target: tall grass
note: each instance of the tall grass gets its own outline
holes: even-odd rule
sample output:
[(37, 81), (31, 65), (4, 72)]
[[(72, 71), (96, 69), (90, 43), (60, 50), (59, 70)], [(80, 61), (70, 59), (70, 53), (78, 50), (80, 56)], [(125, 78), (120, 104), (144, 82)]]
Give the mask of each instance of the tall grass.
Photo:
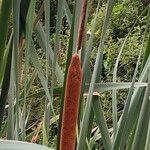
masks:
[[(51, 44), (50, 27), (50, 1), (44, 0), (37, 12), (36, 5), (38, 1), (33, 0), (29, 1), (21, 0), (14, 1), (2, 0), (0, 3), (0, 137), (9, 140), (0, 140), (0, 149), (10, 149), (13, 145), (17, 150), (23, 146), (29, 149), (50, 149), (50, 138), (51, 128), (55, 123), (57, 130), (57, 145), (54, 149), (59, 149), (60, 143), (61, 132), (61, 127), (65, 121), (62, 116), (64, 109), (70, 110), (70, 107), (75, 107), (67, 105), (67, 109), (63, 106), (66, 86), (67, 74), (72, 55), (77, 51), (81, 57), (83, 76), (81, 87), (81, 92), (76, 92), (81, 95), (76, 95), (80, 100), (79, 110), (76, 115), (78, 114), (78, 121), (75, 120), (73, 126), (77, 128), (74, 136), (74, 140), (76, 136), (76, 149), (79, 150), (93, 149), (93, 146), (98, 140), (102, 142), (98, 149), (103, 147), (107, 150), (132, 149), (150, 150), (150, 117), (149, 86), (150, 82), (149, 75), (150, 60), (149, 51), (149, 44), (150, 38), (149, 34), (150, 16), (150, 6), (147, 6), (140, 16), (136, 20), (120, 47), (114, 68), (113, 77), (112, 82), (101, 82), (103, 58), (105, 44), (108, 34), (110, 20), (113, 13), (113, 9), (116, 4), (116, 0), (108, 0), (104, 14), (104, 19), (100, 28), (101, 34), (99, 38), (99, 44), (96, 55), (95, 64), (92, 72), (90, 68), (90, 58), (93, 47), (98, 15), (103, 1), (98, 0), (91, 28), (91, 33), (89, 38), (87, 38), (87, 24), (89, 13), (90, 1), (82, 0), (75, 0), (73, 12), (70, 9), (66, 0), (58, 0), (54, 42)], [(141, 32), (139, 52), (133, 77), (131, 82), (117, 82), (117, 78), (118, 66), (121, 56), (123, 57), (123, 51), (127, 41), (139, 19), (147, 13), (147, 21), (145, 30)], [(31, 134), (27, 134), (29, 119), (31, 115), (35, 110), (30, 106), (30, 102), (37, 101), (39, 98), (44, 107), (41, 122), (36, 124), (38, 127)], [(62, 26), (63, 18), (67, 19), (70, 36), (68, 36), (69, 42), (67, 43), (66, 54), (67, 59), (65, 62), (66, 67), (60, 66), (59, 53), (61, 48), (60, 45), (63, 36), (62, 31)], [(108, 126), (107, 121), (104, 115), (104, 111), (101, 102), (101, 92), (112, 91), (112, 125)], [(128, 89), (128, 95), (124, 102), (124, 108), (120, 118), (118, 118), (117, 101), (117, 94), (119, 89)], [(56, 97), (59, 97), (61, 105), (59, 112), (56, 108)], [(26, 140), (34, 142), (40, 141), (39, 145), (18, 141), (26, 141)], [(12, 26), (11, 34), (8, 34), (8, 28), (10, 21)], [(138, 67), (142, 61), (142, 68)], [(73, 125), (68, 122), (68, 126)], [(93, 124), (97, 126), (94, 129)], [(66, 93), (71, 95), (74, 93)], [(145, 42), (147, 45), (145, 49)], [(42, 23), (40, 20), (42, 17)]]

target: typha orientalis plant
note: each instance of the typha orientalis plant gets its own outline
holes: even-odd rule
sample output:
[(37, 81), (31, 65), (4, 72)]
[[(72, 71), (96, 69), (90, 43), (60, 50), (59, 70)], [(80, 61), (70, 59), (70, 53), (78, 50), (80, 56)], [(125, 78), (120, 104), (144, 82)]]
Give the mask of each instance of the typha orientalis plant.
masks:
[(79, 53), (80, 48), (81, 50), (83, 36), (85, 23), (86, 13), (87, 4), (87, 0), (83, 0), (79, 27), (79, 30), (77, 40), (77, 52), (72, 56), (70, 64), (67, 75), (65, 92), (64, 101), (63, 113), (62, 120), (61, 135), (60, 146), (60, 150), (65, 150), (70, 149), (68, 150), (73, 150), (75, 149), (76, 135), (76, 127), (78, 115), (81, 88), (82, 79), (82, 75), (81, 62), (78, 52)]

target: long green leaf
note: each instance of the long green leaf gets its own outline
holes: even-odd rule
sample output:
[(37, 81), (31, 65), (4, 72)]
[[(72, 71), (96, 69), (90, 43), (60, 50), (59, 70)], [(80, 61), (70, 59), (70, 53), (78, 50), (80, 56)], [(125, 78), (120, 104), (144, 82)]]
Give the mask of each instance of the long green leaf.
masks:
[[(37, 1), (33, 0), (30, 3), (29, 8), (27, 13), (26, 22), (26, 37), (25, 35), (26, 41), (25, 57), (25, 73), (24, 88), (24, 99), (23, 114), (23, 118), (22, 116), (24, 123), (21, 125), (23, 125), (22, 130), (23, 128), (22, 134), (22, 136), (21, 134), (23, 140), (25, 140), (25, 126), (26, 110), (26, 99), (27, 83), (27, 76), (29, 69), (30, 54), (30, 50), (32, 46), (32, 40), (33, 26), (35, 15), (35, 6), (36, 2)], [(18, 114), (18, 111), (17, 112)]]
[[(45, 6), (44, 4), (45, 8), (45, 20), (46, 36), (46, 77), (47, 87), (49, 83), (49, 68), (50, 70), (49, 63), (50, 65), (49, 56), (49, 37), (50, 33), (49, 35), (50, 27), (50, 2), (49, 0), (45, 0), (44, 2)], [(46, 132), (43, 132), (43, 145), (46, 145), (47, 147), (48, 143), (48, 133), (49, 125), (50, 111), (49, 102), (46, 97), (45, 104), (44, 120), (43, 126), (43, 130)], [(53, 92), (53, 91), (52, 87), (51, 90), (51, 96)]]
[(32, 57), (31, 56), (31, 60), (34, 66), (37, 70), (38, 74), (38, 76), (44, 89), (46, 95), (49, 101), (49, 103), (51, 107), (53, 114), (54, 112), (54, 110), (52, 102), (51, 96), (49, 92), (48, 87), (45, 76), (44, 77), (44, 73), (41, 65), (38, 60), (38, 56), (34, 47), (33, 40), (32, 42), (32, 48), (30, 52)]
[(94, 89), (94, 84), (96, 80), (96, 77), (99, 63), (101, 56), (102, 51), (103, 53), (104, 39), (106, 38), (104, 38), (108, 25), (112, 10), (113, 6), (115, 1), (114, 0), (110, 0), (108, 4), (107, 10), (103, 26), (101, 38), (98, 52), (95, 64), (93, 73), (90, 85), (89, 91), (89, 95), (87, 99), (87, 102), (85, 110), (83, 119), (81, 127), (81, 130), (79, 136), (79, 142), (77, 146), (77, 149), (79, 150), (83, 150), (83, 149), (85, 142), (86, 138), (87, 134), (86, 136), (88, 126), (89, 118), (92, 102), (93, 91)]
[[(117, 90), (121, 89), (130, 88), (132, 84), (133, 83), (128, 82), (130, 83), (126, 82), (128, 83), (124, 82), (125, 83), (119, 83), (115, 82), (117, 83), (113, 83), (107, 82), (109, 83), (105, 82), (107, 83), (95, 83), (94, 86), (94, 92), (103, 92), (112, 90), (116, 89), (115, 90), (119, 89)], [(134, 87), (143, 87), (147, 86), (147, 83), (135, 83)], [(87, 84), (85, 88), (85, 92), (87, 92), (89, 87), (89, 84)]]
[[(111, 83), (107, 82), (109, 83), (105, 82), (107, 83), (95, 83), (94, 86), (94, 92), (102, 92), (114, 90), (114, 89), (117, 90), (129, 88), (131, 87), (131, 83), (130, 82), (128, 83)], [(41, 89), (37, 90), (37, 92), (33, 94), (27, 96), (27, 98), (31, 98), (35, 97), (44, 96), (44, 89)], [(54, 92), (53, 94), (57, 96), (61, 95), (63, 90), (62, 91), (62, 87), (56, 87), (53, 92)], [(136, 88), (145, 87), (147, 86), (147, 83), (135, 83), (134, 87)], [(87, 93), (89, 89), (89, 84), (86, 84), (85, 86), (84, 93)], [(20, 97), (21, 99), (19, 100), (22, 100), (22, 97)]]
[(75, 3), (76, 3), (75, 8), (76, 6), (75, 11), (75, 15), (74, 28), (74, 34), (73, 41), (74, 39), (73, 46), (73, 52), (77, 51), (76, 50), (76, 46), (78, 33), (79, 27), (80, 15), (81, 11), (82, 1), (80, 0), (76, 0)]
[(72, 19), (72, 15), (70, 11), (69, 7), (66, 0), (65, 1), (64, 8), (67, 19), (70, 29), (71, 27)]
[[(38, 22), (35, 28), (35, 30), (34, 30), (39, 43), (39, 44), (44, 51), (46, 52), (46, 36), (42, 27), (40, 23)], [(56, 76), (60, 84), (63, 84), (63, 75), (64, 75), (60, 67), (56, 61), (56, 73), (55, 71), (56, 75)], [(50, 48), (48, 52), (49, 53), (49, 57), (52, 63), (53, 61), (54, 63), (54, 53), (50, 45), (49, 44), (49, 48)]]
[(9, 52), (7, 60), (6, 67), (4, 75), (4, 78), (2, 83), (2, 87), (0, 95), (0, 132), (1, 130), (2, 124), (4, 112), (5, 107), (7, 99), (9, 89), (10, 83), (11, 66), (12, 54), (12, 39), (11, 42), (10, 47), (8, 47), (9, 51), (8, 49)]
[(0, 84), (1, 86), (4, 72), (2, 72), (3, 68), (3, 66), (1, 65), (4, 60), (3, 60), (5, 51), (6, 41), (7, 35), (7, 31), (9, 22), (10, 12), (11, 14), (12, 1), (7, 0), (3, 0), (1, 3), (3, 4), (1, 4), (0, 15), (0, 73), (1, 71), (0, 76)]
[[(149, 36), (146, 48), (145, 50), (143, 59), (142, 64), (142, 68), (141, 68), (142, 70), (150, 54), (150, 34)], [(148, 8), (147, 21), (148, 26), (149, 25), (150, 19), (149, 15), (150, 17), (150, 5), (148, 6), (149, 10)], [(147, 29), (148, 29), (148, 28), (147, 27)]]
[[(14, 66), (13, 68), (14, 62), (14, 57), (12, 56), (11, 66), (11, 70), (10, 85), (9, 92), (8, 101), (9, 105), (8, 112), (8, 126), (7, 135), (7, 139), (12, 140), (14, 140), (14, 134), (15, 136), (14, 131), (14, 98), (15, 100), (14, 95), (14, 87), (13, 89), (14, 85), (13, 87), (14, 83), (14, 68), (13, 70)], [(12, 40), (12, 36), (8, 44), (8, 46), (9, 46)]]
[(145, 150), (149, 150), (150, 148), (150, 120), (149, 120), (148, 133), (147, 134), (146, 143)]
[(97, 121), (98, 125), (99, 125), (99, 129), (100, 129), (103, 142), (104, 147), (106, 150), (110, 150), (111, 148), (111, 143), (110, 136), (108, 130), (107, 125), (103, 112), (102, 107), (100, 102), (100, 98), (97, 96), (93, 96), (96, 98), (94, 99), (93, 100), (93, 107)]
[(150, 117), (150, 99), (149, 101), (150, 93), (150, 76), (149, 74), (148, 81), (148, 85), (145, 92), (144, 98), (143, 100), (141, 109), (140, 114), (138, 121), (137, 128), (135, 133), (134, 142), (133, 140), (132, 150), (141, 149), (143, 149), (145, 147), (148, 130)]
[[(62, 21), (63, 16), (64, 4), (64, 0), (58, 0), (57, 14), (56, 23), (56, 29), (55, 34), (56, 32), (54, 47), (54, 58), (52, 62), (52, 73), (51, 86), (52, 90), (54, 89), (55, 81), (55, 76), (56, 64), (57, 60), (56, 57), (57, 59), (57, 54), (59, 49), (60, 41), (60, 36)], [(53, 95), (52, 96), (53, 98)]]
[(13, 70), (14, 76), (14, 83), (11, 83), (17, 86), (14, 88), (16, 88), (14, 92), (15, 92), (16, 98), (16, 109), (17, 107), (15, 114), (16, 112), (16, 119), (17, 123), (16, 124), (18, 133), (19, 135), (19, 115), (18, 117), (19, 113), (19, 27), (20, 11), (20, 4), (21, 0), (16, 0), (18, 1), (13, 1), (13, 30), (14, 28), (13, 41), (14, 49), (13, 51), (14, 55), (13, 53), (14, 59), (13, 61), (14, 65), (13, 63), (14, 67), (14, 72)]

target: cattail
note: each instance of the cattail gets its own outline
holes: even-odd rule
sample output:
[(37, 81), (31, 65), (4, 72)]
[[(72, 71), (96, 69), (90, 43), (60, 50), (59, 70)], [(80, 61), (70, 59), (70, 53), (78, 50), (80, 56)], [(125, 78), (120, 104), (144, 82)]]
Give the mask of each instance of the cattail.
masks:
[(72, 57), (70, 65), (68, 70), (66, 87), (65, 91), (64, 104), (63, 115), (62, 120), (61, 135), (60, 146), (60, 150), (73, 150), (75, 149), (76, 131), (76, 127), (78, 112), (79, 103), (80, 95), (81, 84), (82, 76), (81, 64), (79, 56), (76, 52)]

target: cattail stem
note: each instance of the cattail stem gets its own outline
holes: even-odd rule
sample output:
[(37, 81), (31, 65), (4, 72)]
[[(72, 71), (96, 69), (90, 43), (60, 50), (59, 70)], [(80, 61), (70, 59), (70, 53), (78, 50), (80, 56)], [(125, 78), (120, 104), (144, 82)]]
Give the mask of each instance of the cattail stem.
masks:
[(83, 0), (81, 14), (80, 20), (79, 31), (77, 41), (77, 54), (81, 48), (82, 44), (83, 36), (85, 25), (86, 16), (87, 4), (87, 0)]
[(78, 112), (79, 103), (81, 86), (82, 75), (81, 64), (79, 56), (76, 52), (72, 57), (70, 65), (68, 71), (66, 87), (65, 91), (64, 104), (63, 114), (62, 121), (61, 133), (60, 146), (60, 150), (73, 150), (75, 149), (76, 131), (76, 127)]

